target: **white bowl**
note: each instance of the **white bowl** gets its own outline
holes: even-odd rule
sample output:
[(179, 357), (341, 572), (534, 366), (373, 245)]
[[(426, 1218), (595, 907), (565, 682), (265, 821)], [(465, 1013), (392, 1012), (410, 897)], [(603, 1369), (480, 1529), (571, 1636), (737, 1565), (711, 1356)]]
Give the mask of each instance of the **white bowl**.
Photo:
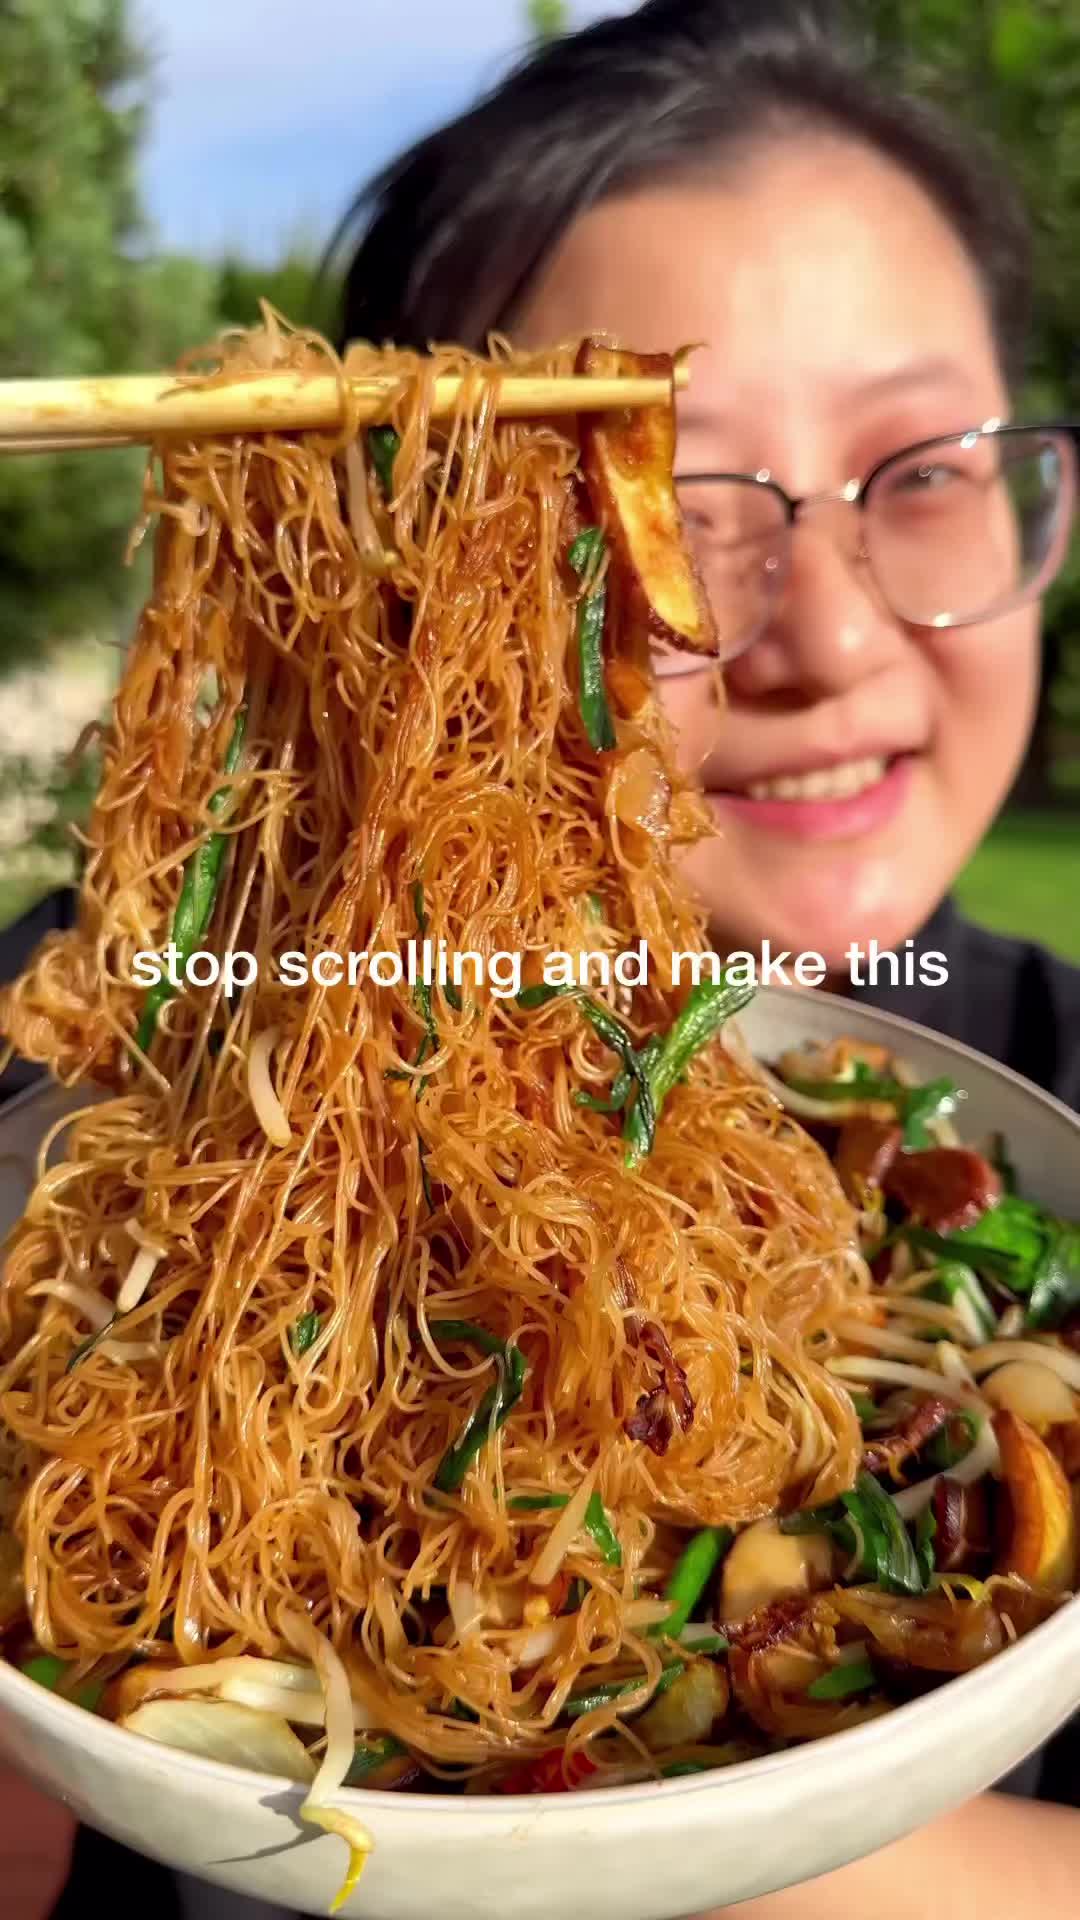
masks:
[[(1036, 1631), (980, 1669), (871, 1723), (785, 1753), (662, 1784), (530, 1798), (399, 1796), (386, 1791), (340, 1795), (374, 1835), (375, 1850), (345, 1911), (372, 1920), (466, 1920), (495, 1911), (540, 1920), (562, 1911), (580, 1920), (667, 1920), (760, 1895), (828, 1871), (904, 1835), (995, 1782), (1049, 1736), (1080, 1704), (1080, 1601), (1074, 1601)], [(324, 1913), (342, 1880), (343, 1842), (300, 1827), (296, 1815), (303, 1792), (277, 1780), (168, 1750), (91, 1716), (0, 1665), (0, 1754), (90, 1824), (133, 1848), (193, 1874), (303, 1912)], [(1080, 1213), (1080, 1121), (1065, 1108), (980, 1056), (904, 1022), (817, 994), (772, 988), (761, 993), (740, 1023), (755, 1050), (766, 1055), (809, 1038), (829, 1039), (845, 1032), (893, 1043), (928, 1077), (947, 1071), (969, 1090), (963, 1132), (972, 1139), (995, 1127), (1005, 1131), (1024, 1189), (1051, 1207)], [(52, 1091), (23, 1096), (0, 1113), (0, 1229), (21, 1211), (37, 1140), (73, 1099)]]

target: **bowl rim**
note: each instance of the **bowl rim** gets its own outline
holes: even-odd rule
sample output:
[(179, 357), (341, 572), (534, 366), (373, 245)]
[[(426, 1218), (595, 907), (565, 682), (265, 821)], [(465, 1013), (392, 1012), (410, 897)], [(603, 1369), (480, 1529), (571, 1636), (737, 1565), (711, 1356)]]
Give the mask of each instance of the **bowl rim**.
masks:
[[(682, 1777), (525, 1796), (428, 1792), (415, 1795), (392, 1789), (340, 1787), (330, 1798), (359, 1814), (360, 1809), (455, 1819), (471, 1814), (493, 1828), (521, 1826), (523, 1803), (546, 1817), (628, 1807), (651, 1817), (660, 1806), (737, 1788), (748, 1780), (794, 1774), (825, 1747), (835, 1753), (841, 1742), (848, 1756), (875, 1755), (899, 1715), (908, 1729), (931, 1719), (944, 1693), (958, 1704), (1008, 1663), (1014, 1677), (1022, 1664), (1042, 1672), (1072, 1641), (1080, 1655), (1080, 1591), (1024, 1637), (968, 1672), (950, 1676), (929, 1692), (862, 1723), (774, 1753), (768, 1753)], [(147, 1745), (157, 1747), (159, 1761), (191, 1778), (201, 1778), (219, 1786), (253, 1790), (257, 1798), (287, 1794), (303, 1799), (305, 1784), (154, 1742), (55, 1694), (0, 1659), (0, 1708), (7, 1698), (22, 1719), (49, 1725), (58, 1739), (70, 1729), (70, 1743), (87, 1747), (87, 1719), (93, 1724), (92, 1743), (115, 1747), (119, 1758), (130, 1747), (132, 1768)], [(1080, 1117), (1050, 1093), (975, 1048), (900, 1015), (813, 989), (767, 985), (759, 988), (754, 1002), (827, 1005), (831, 1015), (844, 1007), (901, 1035), (911, 1035), (962, 1063), (971, 1061), (1065, 1123), (1080, 1147)], [(54, 1094), (73, 1095), (77, 1088), (42, 1077), (3, 1103), (0, 1117)]]
[[(747, 1784), (748, 1777), (794, 1775), (826, 1747), (831, 1755), (841, 1743), (852, 1762), (861, 1753), (873, 1757), (900, 1715), (908, 1730), (931, 1719), (945, 1690), (955, 1704), (986, 1683), (985, 1676), (1008, 1670), (1015, 1678), (1021, 1665), (1044, 1671), (1071, 1647), (1080, 1656), (1080, 1592), (1062, 1603), (1055, 1614), (1018, 1640), (969, 1671), (949, 1677), (931, 1691), (864, 1722), (779, 1751), (704, 1770), (697, 1775), (533, 1795), (437, 1793), (410, 1794), (391, 1789), (339, 1787), (328, 1797), (333, 1804), (344, 1804), (359, 1817), (362, 1808), (456, 1818), (472, 1812), (494, 1827), (520, 1827), (524, 1804), (539, 1811), (576, 1813), (618, 1806), (641, 1810), (678, 1798), (686, 1799)], [(302, 1802), (309, 1786), (281, 1775), (263, 1773), (150, 1740), (53, 1693), (7, 1663), (0, 1661), (0, 1711), (9, 1693), (15, 1706), (26, 1703), (22, 1717), (51, 1726), (57, 1737), (70, 1730), (70, 1742), (88, 1749), (102, 1741), (121, 1755), (130, 1750), (129, 1770), (136, 1767), (147, 1746), (155, 1748), (160, 1764), (219, 1786), (253, 1789), (257, 1798), (288, 1795)], [(86, 1736), (88, 1719), (95, 1730), (89, 1743)]]

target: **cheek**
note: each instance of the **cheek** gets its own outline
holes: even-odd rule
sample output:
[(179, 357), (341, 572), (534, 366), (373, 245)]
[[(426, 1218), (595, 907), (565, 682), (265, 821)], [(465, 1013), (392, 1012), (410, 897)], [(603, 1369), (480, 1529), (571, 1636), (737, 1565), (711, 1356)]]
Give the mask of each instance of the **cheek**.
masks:
[(941, 760), (954, 777), (962, 775), (965, 786), (984, 786), (988, 780), (1006, 789), (1023, 754), (1032, 723), (1038, 690), (1039, 668), (1038, 615), (1034, 610), (1026, 609), (982, 628), (958, 629), (925, 642), (925, 653), (932, 672), (936, 744)]

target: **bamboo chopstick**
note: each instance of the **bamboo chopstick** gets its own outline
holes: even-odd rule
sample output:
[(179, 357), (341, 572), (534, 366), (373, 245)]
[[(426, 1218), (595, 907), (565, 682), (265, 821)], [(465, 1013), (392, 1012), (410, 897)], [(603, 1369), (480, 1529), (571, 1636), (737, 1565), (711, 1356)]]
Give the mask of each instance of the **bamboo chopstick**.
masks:
[[(143, 443), (174, 434), (250, 433), (336, 427), (341, 418), (341, 385), (335, 376), (286, 372), (252, 376), (210, 386), (159, 374), (0, 382), (0, 451), (29, 452), (82, 449)], [(671, 377), (505, 376), (499, 380), (499, 414), (523, 418), (663, 404), (688, 381), (688, 368), (680, 359)], [(361, 423), (384, 418), (403, 381), (398, 377), (350, 380)], [(461, 378), (449, 374), (436, 380), (434, 412), (442, 417), (452, 411), (460, 395)]]

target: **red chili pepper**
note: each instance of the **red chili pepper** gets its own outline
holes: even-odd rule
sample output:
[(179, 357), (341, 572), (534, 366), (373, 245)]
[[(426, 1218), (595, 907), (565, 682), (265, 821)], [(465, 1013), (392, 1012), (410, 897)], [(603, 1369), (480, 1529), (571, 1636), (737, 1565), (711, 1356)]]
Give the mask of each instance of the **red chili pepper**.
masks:
[(498, 1787), (498, 1791), (505, 1794), (519, 1794), (554, 1793), (572, 1790), (598, 1771), (596, 1764), (579, 1750), (568, 1754), (560, 1747), (543, 1753), (504, 1776)]

